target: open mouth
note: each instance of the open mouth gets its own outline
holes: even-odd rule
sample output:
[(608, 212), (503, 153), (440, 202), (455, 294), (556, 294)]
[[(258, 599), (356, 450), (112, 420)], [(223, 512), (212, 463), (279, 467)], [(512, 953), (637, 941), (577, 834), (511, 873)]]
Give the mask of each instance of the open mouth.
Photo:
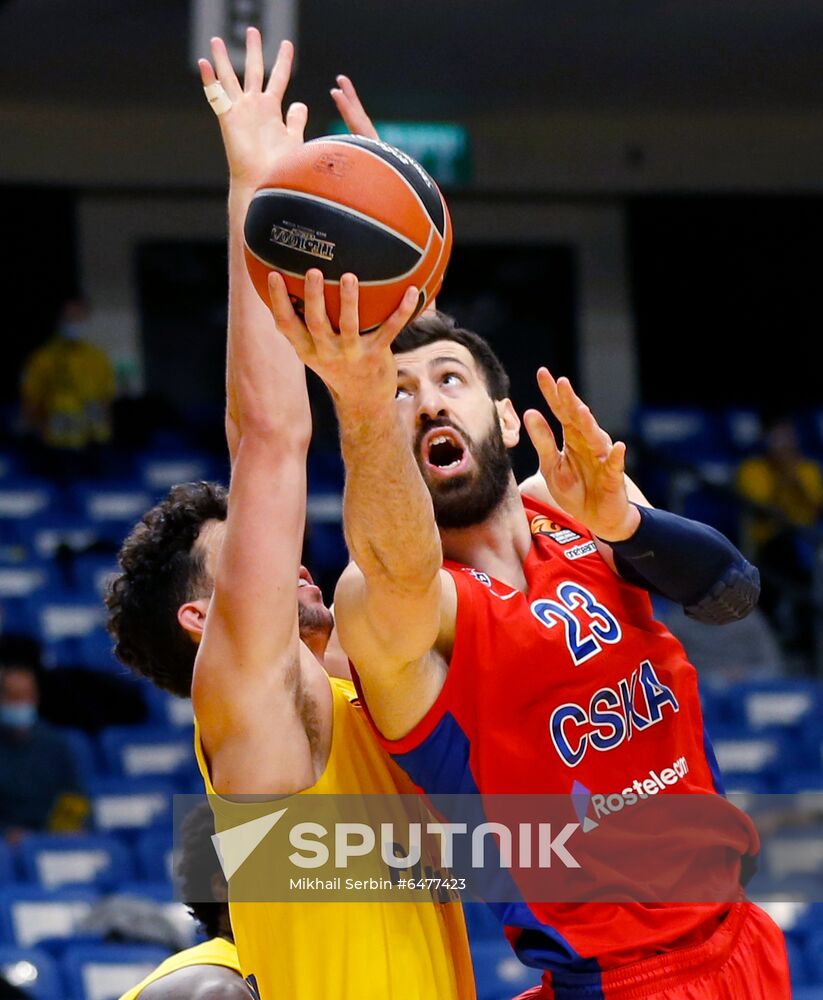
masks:
[(451, 428), (433, 428), (424, 438), (422, 444), (422, 452), (425, 463), (428, 467), (442, 474), (451, 474), (462, 470), (468, 462), (468, 451), (462, 438), (458, 432)]

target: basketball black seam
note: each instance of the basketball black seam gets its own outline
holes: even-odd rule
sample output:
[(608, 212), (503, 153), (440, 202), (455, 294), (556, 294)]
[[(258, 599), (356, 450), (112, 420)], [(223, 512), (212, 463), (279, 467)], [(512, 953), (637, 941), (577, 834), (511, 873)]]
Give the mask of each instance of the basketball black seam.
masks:
[[(297, 194), (306, 200), (313, 200), (351, 211), (365, 222), (376, 226), (410, 246), (420, 254), (418, 261), (406, 271), (389, 278), (359, 281), (361, 287), (378, 287), (392, 284), (413, 273), (424, 259), (430, 248), (435, 233), (440, 235), (433, 222), (430, 227), (426, 246), (422, 249), (387, 226), (343, 204), (320, 198), (290, 189), (274, 188), (265, 188), (258, 191), (254, 197), (261, 192), (281, 192), (291, 194)], [(305, 278), (305, 272), (301, 273), (274, 266), (271, 262), (264, 259), (252, 248), (248, 245), (244, 235), (244, 245), (250, 254), (266, 268), (300, 279)], [(445, 247), (445, 238), (441, 236), (441, 249), (433, 271), (435, 271), (442, 257)], [(341, 280), (324, 277), (324, 283), (338, 286)], [(307, 269), (312, 265), (308, 264)]]
[[(322, 196), (290, 188), (261, 188), (254, 195), (254, 200), (261, 194), (287, 194), (295, 196), (303, 200), (330, 206), (336, 209), (341, 209), (367, 223), (385, 231), (422, 255), (424, 255), (430, 241), (423, 249), (408, 237), (380, 221), (342, 202), (338, 202)], [(430, 218), (426, 209), (422, 206), (425, 213)]]

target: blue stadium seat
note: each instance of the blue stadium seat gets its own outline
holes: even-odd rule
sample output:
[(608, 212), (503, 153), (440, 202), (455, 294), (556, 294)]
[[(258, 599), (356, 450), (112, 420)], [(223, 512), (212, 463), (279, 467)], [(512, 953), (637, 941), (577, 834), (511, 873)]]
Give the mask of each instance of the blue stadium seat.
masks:
[(155, 725), (170, 730), (176, 730), (178, 736), (184, 731), (190, 740), (192, 736), (193, 711), (190, 699), (177, 697), (169, 692), (164, 691), (145, 681), (142, 689), (150, 720)]
[(23, 480), (17, 479), (12, 483), (0, 484), (0, 528), (3, 537), (25, 540), (27, 525), (47, 515), (59, 505), (59, 494), (53, 484), (39, 480)]
[(760, 417), (756, 410), (744, 408), (732, 408), (724, 411), (721, 416), (720, 420), (724, 435), (730, 446), (741, 458), (748, 455), (758, 447), (762, 439), (762, 425)]
[(823, 927), (818, 926), (809, 931), (806, 938), (805, 955), (806, 967), (809, 973), (809, 982), (823, 984)]
[(0, 565), (0, 600), (20, 598), (36, 600), (53, 582), (47, 566), (35, 562), (29, 562), (14, 566), (6, 565)]
[(643, 445), (652, 450), (664, 453), (666, 457), (674, 461), (692, 464), (730, 456), (723, 429), (716, 417), (699, 408), (691, 407), (639, 407), (634, 416), (634, 429), (637, 437)]
[(104, 622), (104, 608), (100, 601), (70, 599), (72, 595), (58, 594), (51, 592), (42, 603), (40, 611), (40, 632), (43, 642), (52, 643), (66, 639), (77, 639), (88, 634)]
[(92, 944), (71, 946), (66, 949), (61, 964), (71, 1000), (114, 1000), (145, 977), (169, 955), (169, 951), (152, 945), (132, 944)]
[(148, 830), (140, 834), (135, 841), (135, 852), (139, 868), (139, 875), (148, 882), (171, 882), (173, 878), (173, 850), (172, 831), (167, 826)]
[(12, 945), (0, 945), (0, 971), (10, 984), (17, 987), (34, 1000), (60, 1000), (62, 993), (60, 977), (54, 960), (44, 950), (33, 948), (22, 948)]
[(116, 674), (125, 674), (129, 673), (127, 668), (118, 661), (113, 652), (113, 639), (108, 633), (105, 627), (101, 624), (79, 638), (78, 645), (81, 664), (86, 667), (110, 672)]
[(126, 481), (116, 484), (108, 484), (102, 488), (93, 484), (78, 484), (72, 489), (78, 510), (91, 522), (104, 524), (112, 522), (131, 524), (138, 520), (153, 503), (153, 494), (131, 481)]
[(823, 801), (823, 770), (817, 769), (803, 769), (784, 773), (780, 779), (780, 793), (796, 794), (811, 793), (810, 802), (819, 806)]
[(110, 773), (131, 777), (159, 776), (172, 778), (182, 772), (196, 770), (196, 763), (191, 735), (184, 731), (155, 727), (138, 727), (118, 726), (104, 729), (100, 735), (100, 744)]
[[(690, 490), (684, 497), (678, 512), (688, 518), (708, 525), (723, 533), (731, 540), (736, 542), (739, 536), (740, 514), (740, 504), (736, 497), (726, 490), (718, 489), (716, 485), (701, 484)], [(705, 464), (699, 469), (704, 476), (709, 469), (717, 469), (721, 466)], [(718, 473), (714, 471), (710, 474), (715, 477)], [(727, 474), (732, 471), (727, 467)]]
[(812, 880), (819, 879), (823, 887), (823, 824), (804, 827), (796, 831), (777, 834), (769, 838), (764, 844), (764, 852), (768, 872), (775, 879), (782, 879), (788, 876), (805, 876), (809, 881), (809, 891), (812, 892)]
[(66, 741), (73, 757), (77, 771), (84, 788), (100, 774), (100, 767), (92, 738), (83, 730), (66, 727), (55, 727), (55, 731)]
[(30, 597), (6, 597), (0, 598), (0, 623), (4, 630), (33, 635), (38, 635), (40, 626), (39, 603), (34, 595)]
[(773, 780), (759, 773), (732, 771), (722, 771), (722, 777), (723, 785), (726, 793), (731, 795), (738, 794), (746, 796), (772, 794), (778, 791)]
[(19, 885), (0, 888), (0, 940), (24, 947), (30, 947), (48, 939), (72, 937), (79, 922), (87, 916), (99, 893), (90, 889), (67, 889), (51, 890), (29, 885)]
[(778, 879), (771, 876), (765, 859), (760, 862), (760, 869), (746, 885), (747, 896), (754, 902), (765, 908), (769, 906), (795, 905), (814, 909), (813, 900), (823, 898), (823, 879), (819, 876), (811, 876), (805, 873), (788, 874)]
[(0, 840), (0, 885), (8, 883), (14, 880), (15, 876), (15, 868), (13, 856), (10, 848), (5, 841)]
[(753, 730), (777, 727), (796, 728), (821, 710), (821, 690), (819, 685), (812, 681), (785, 679), (781, 680), (754, 682), (737, 685), (731, 695), (731, 699), (738, 708), (740, 721)]
[(805, 985), (813, 981), (810, 977), (807, 962), (807, 957), (804, 950), (802, 941), (791, 934), (784, 934), (789, 965), (791, 981), (793, 987)]
[(74, 487), (73, 493), (78, 512), (93, 528), (100, 539), (117, 547), (136, 522), (154, 503), (153, 495), (130, 482), (110, 484), (103, 488), (92, 485), (84, 484)]
[(180, 452), (168, 451), (144, 456), (137, 461), (139, 482), (143, 489), (155, 496), (165, 495), (171, 486), (181, 483), (215, 479), (219, 479), (212, 460), (207, 456), (191, 452)]
[(80, 551), (100, 542), (102, 537), (97, 527), (83, 517), (68, 511), (58, 511), (34, 518), (25, 524), (24, 539), (36, 556), (44, 560), (52, 559), (60, 546), (64, 545), (76, 551)]
[(712, 734), (712, 742), (721, 772), (737, 772), (741, 774), (758, 774), (775, 781), (788, 768), (803, 764), (797, 757), (798, 748), (784, 733), (771, 730), (753, 733), (741, 727), (719, 727)]
[(805, 986), (792, 990), (792, 1000), (823, 1000), (823, 985)]
[(472, 946), (472, 957), (477, 987), (477, 1000), (509, 1000), (517, 994), (539, 984), (541, 980), (540, 973), (523, 965), (516, 957), (512, 949), (505, 940), (496, 941), (479, 941)]
[(784, 932), (797, 932), (802, 935), (811, 927), (817, 926), (817, 921), (823, 914), (816, 913), (816, 907), (820, 905), (802, 901), (776, 900), (760, 901), (758, 905), (767, 912)]
[(47, 889), (54, 889), (69, 885), (82, 885), (94, 887), (104, 891), (133, 877), (134, 867), (128, 849), (116, 837), (99, 835), (61, 835), (35, 834), (28, 837), (19, 845), (18, 855), (23, 876)]
[(95, 829), (102, 833), (119, 832), (125, 834), (138, 832), (165, 822), (171, 824), (171, 810), (174, 785), (170, 782), (157, 779), (123, 778), (96, 778), (87, 789), (92, 802), (92, 815)]
[(12, 485), (22, 476), (21, 467), (21, 456), (12, 450), (3, 450), (0, 454), (0, 480), (5, 485)]
[(164, 722), (174, 728), (185, 732), (190, 740), (192, 739), (192, 730), (194, 718), (191, 700), (177, 697), (163, 692), (165, 696), (162, 708)]
[(117, 572), (117, 562), (114, 554), (92, 553), (83, 553), (76, 556), (73, 562), (73, 573), (76, 586), (79, 592), (83, 594), (98, 600), (104, 595), (107, 581), (110, 575)]

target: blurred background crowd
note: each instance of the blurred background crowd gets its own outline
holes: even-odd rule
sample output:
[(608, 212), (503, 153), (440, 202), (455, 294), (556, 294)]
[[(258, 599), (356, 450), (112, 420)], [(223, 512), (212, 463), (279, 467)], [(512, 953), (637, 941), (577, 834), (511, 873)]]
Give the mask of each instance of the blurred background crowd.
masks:
[[(653, 503), (715, 525), (761, 568), (761, 607), (742, 623), (717, 629), (695, 624), (662, 602), (657, 608), (699, 669), (707, 724), (729, 789), (749, 793), (823, 793), (823, 390), (819, 373), (820, 269), (823, 228), (823, 6), (772, 0), (562, 4), (531, 0), (392, 3), (376, 0), (339, 4), (127, 0), (0, 0), (0, 199), (4, 362), (0, 372), (0, 966), (13, 989), (37, 1000), (112, 1000), (170, 951), (196, 938), (195, 926), (172, 896), (170, 795), (202, 791), (192, 756), (191, 708), (131, 677), (112, 657), (100, 596), (120, 543), (132, 523), (175, 482), (228, 478), (222, 423), (226, 309), (225, 178), (222, 149), (193, 66), (211, 30), (240, 41), (247, 22), (295, 37), (299, 61), (290, 97), (309, 102), (311, 136), (341, 129), (327, 92), (339, 71), (351, 75), (384, 137), (417, 156), (442, 184), (453, 215), (456, 245), (439, 306), (490, 340), (511, 374), (517, 410), (540, 404), (534, 374), (541, 363), (570, 378), (610, 433), (627, 441), (630, 473)], [(761, 893), (787, 932), (797, 997), (823, 998), (823, 826), (812, 824), (771, 841), (762, 865)], [(340, 532), (341, 469), (332, 410), (323, 388), (311, 382), (315, 423), (305, 558), (328, 601), (347, 556)], [(509, 997), (535, 980), (513, 960), (481, 912), (468, 914), (483, 1000)], [(526, 442), (514, 454), (520, 479), (535, 470)]]

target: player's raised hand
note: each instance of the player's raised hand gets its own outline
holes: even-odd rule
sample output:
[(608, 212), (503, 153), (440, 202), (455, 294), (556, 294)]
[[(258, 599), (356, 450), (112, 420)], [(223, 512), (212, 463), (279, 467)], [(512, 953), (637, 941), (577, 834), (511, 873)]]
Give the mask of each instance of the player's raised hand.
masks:
[(367, 113), (351, 80), (346, 76), (341, 74), (336, 77), (337, 87), (331, 89), (330, 94), (345, 124), (351, 133), (373, 139), (379, 139), (377, 131), (370, 117)]
[(306, 273), (304, 291), (305, 297), (304, 320), (296, 313), (281, 275), (272, 271), (268, 280), (272, 310), (278, 330), (291, 342), (301, 361), (321, 378), (330, 390), (337, 404), (367, 409), (372, 401), (382, 403), (388, 398), (393, 399), (396, 392), (396, 366), (389, 345), (410, 320), (418, 304), (420, 291), (413, 286), (407, 288), (399, 306), (377, 330), (361, 336), (359, 324), (359, 286), (355, 274), (343, 274), (340, 283), (340, 309), (339, 332), (333, 330), (325, 307), (323, 274), (319, 269), (311, 269)]
[[(346, 126), (351, 134), (373, 139), (379, 139), (379, 135), (371, 118), (366, 111), (355, 87), (350, 78), (341, 74), (336, 77), (337, 87), (331, 89), (330, 94)], [(432, 298), (428, 300), (423, 314), (437, 311), (436, 301)]]
[(612, 441), (608, 434), (600, 427), (589, 408), (575, 393), (568, 379), (555, 380), (546, 368), (540, 368), (537, 375), (538, 383), (547, 405), (563, 427), (563, 448), (558, 449), (554, 434), (545, 418), (539, 411), (529, 410), (524, 415), (524, 423), (539, 457), (541, 472), (552, 495), (560, 506), (599, 537), (608, 541), (616, 541), (631, 537), (639, 522), (639, 514), (627, 497), (624, 474), (625, 444)]
[(283, 154), (301, 145), (308, 114), (306, 104), (292, 103), (284, 116), (283, 101), (290, 79), (295, 49), (290, 41), (282, 41), (271, 75), (266, 83), (261, 38), (259, 30), (250, 26), (247, 30), (244, 80), (242, 86), (231, 63), (224, 41), (217, 36), (210, 41), (213, 63), (206, 59), (198, 60), (201, 78), (208, 99), (218, 117), (229, 166), (232, 183), (256, 187), (265, 181), (272, 168)]

